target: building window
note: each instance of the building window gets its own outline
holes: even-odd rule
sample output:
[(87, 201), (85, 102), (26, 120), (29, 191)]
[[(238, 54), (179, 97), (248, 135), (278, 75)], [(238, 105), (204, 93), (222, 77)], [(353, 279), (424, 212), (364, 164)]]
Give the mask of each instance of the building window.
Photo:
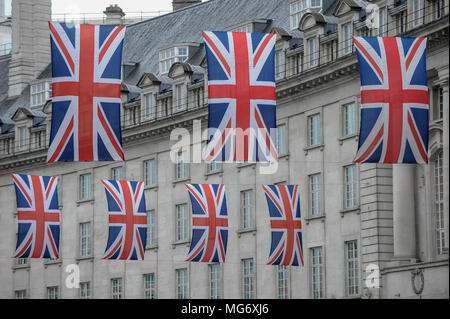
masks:
[(334, 47), (335, 45), (335, 41), (331, 41), (327, 43), (328, 59), (330, 61), (334, 61), (335, 57), (335, 51)]
[(240, 32), (251, 33), (253, 29), (253, 23), (248, 23), (246, 24), (232, 29), (229, 31), (236, 32)]
[(311, 248), (311, 268), (312, 298), (319, 299), (324, 297), (323, 290), (323, 262), (322, 247)]
[(180, 47), (174, 47), (163, 50), (161, 50), (159, 54), (160, 62), (160, 73), (163, 74), (168, 73), (170, 68), (173, 63), (178, 62), (183, 62), (187, 59), (188, 55), (188, 47), (186, 46), (182, 46)]
[(34, 136), (34, 147), (37, 148), (41, 148), (43, 145), (43, 137), (45, 133), (44, 131), (38, 131), (33, 134)]
[(195, 89), (193, 93), (195, 98), (195, 106), (198, 107), (198, 108), (203, 106), (203, 90), (200, 88), (196, 89)]
[(436, 251), (438, 255), (442, 254), (445, 246), (445, 237), (444, 214), (444, 193), (443, 170), (443, 151), (441, 150), (436, 156), (434, 160), (433, 166), (434, 170), (434, 202), (435, 208), (436, 242)]
[(24, 265), (28, 264), (28, 258), (17, 258), (16, 263), (17, 261), (17, 265)]
[(308, 138), (309, 144), (310, 146), (320, 144), (321, 142), (321, 135), (320, 118), (320, 114), (314, 114), (316, 115), (309, 116), (308, 119)]
[(221, 265), (218, 263), (214, 264), (209, 265), (209, 268), (210, 296), (211, 299), (220, 299), (222, 298), (221, 287)]
[(116, 167), (111, 169), (111, 176), (112, 180), (123, 180), (123, 167)]
[(152, 159), (144, 161), (144, 180), (145, 186), (149, 186), (157, 184), (156, 183), (156, 163), (155, 159)]
[(111, 279), (111, 298), (114, 299), (122, 299), (122, 293), (123, 289), (122, 284), (122, 278), (113, 278), (115, 279)]
[(59, 298), (58, 293), (58, 287), (56, 286), (52, 287), (47, 287), (47, 299), (57, 299)]
[(176, 108), (177, 112), (186, 108), (185, 93), (185, 86), (182, 84), (175, 86), (176, 100), (176, 104), (175, 102)]
[(26, 147), (27, 143), (27, 128), (25, 127), (20, 127), (18, 128), (19, 140), (19, 148), (22, 149)]
[(253, 228), (254, 226), (254, 212), (253, 195), (253, 191), (251, 190), (241, 191), (241, 196), (242, 218), (242, 228), (245, 229)]
[(177, 153), (176, 175), (176, 179), (184, 179), (188, 177), (188, 165), (186, 161), (186, 152), (183, 152), (181, 151)]
[(146, 246), (149, 247), (156, 245), (156, 221), (155, 210), (151, 210), (147, 212), (147, 241)]
[(145, 111), (145, 117), (148, 118), (152, 118), (154, 117), (153, 106), (153, 94), (151, 93), (149, 93), (144, 95)]
[(347, 54), (352, 52), (353, 44), (352, 45), (353, 28), (353, 24), (354, 23), (350, 22), (343, 25), (343, 32), (344, 40), (343, 38), (344, 46), (344, 54)]
[(289, 297), (289, 276), (288, 267), (283, 265), (278, 265), (277, 274), (277, 295), (278, 299), (288, 299)]
[(310, 202), (311, 215), (318, 215), (322, 214), (321, 203), (321, 175), (320, 173), (318, 174), (310, 175), (309, 177), (310, 191), (310, 198), (311, 204)]
[(243, 259), (242, 262), (243, 294), (243, 299), (254, 299), (255, 297), (255, 288), (254, 283), (255, 285), (254, 263), (253, 258), (249, 258), (251, 259)]
[(91, 225), (90, 221), (85, 223), (81, 223), (80, 226), (80, 256), (83, 257), (90, 256), (91, 254)]
[(321, 0), (311, 0), (311, 8), (321, 8)]
[(208, 166), (208, 173), (210, 173), (217, 172), (221, 170), (221, 166), (219, 162), (217, 162), (214, 160), (213, 160), (207, 164)]
[(188, 273), (187, 269), (178, 269), (176, 270), (176, 274), (177, 286), (176, 284), (177, 292), (177, 299), (187, 299), (188, 297)]
[(441, 87), (434, 87), (433, 90), (433, 120), (438, 120), (443, 119), (444, 102), (443, 99), (443, 88)]
[(6, 155), (11, 154), (11, 145), (13, 145), (13, 139), (11, 138), (7, 138), (3, 140), (3, 153)]
[(286, 124), (282, 124), (277, 126), (277, 146), (278, 156), (287, 154), (287, 148), (286, 129)]
[(91, 182), (91, 173), (87, 174), (80, 175), (80, 199), (82, 200), (89, 199), (92, 197)]
[(346, 281), (347, 295), (351, 296), (359, 294), (359, 262), (357, 240), (346, 242)]
[(343, 106), (343, 111), (344, 115), (343, 120), (344, 118), (344, 136), (346, 136), (356, 134), (356, 106), (354, 102), (350, 103)]
[(436, 0), (434, 1), (433, 2), (433, 6), (434, 18), (437, 19), (441, 18), (445, 13), (444, 9), (445, 7), (445, 1), (443, 0)]
[(308, 45), (309, 65), (311, 67), (316, 66), (318, 63), (318, 51), (317, 38), (315, 37), (307, 40)]
[(414, 0), (412, 1), (413, 11), (413, 26), (415, 27), (423, 24), (423, 17), (424, 13), (422, 0)]
[(401, 11), (396, 17), (396, 22), (397, 34), (401, 35), (402, 34), (405, 32), (406, 32), (407, 27), (406, 22), (407, 22), (406, 15), (406, 11)]
[(292, 2), (290, 5), (290, 25), (292, 31), (292, 29), (296, 29), (299, 27), (299, 23), (307, 8), (307, 0), (300, 0), (298, 1)]
[(284, 51), (280, 50), (277, 50), (275, 53), (275, 78), (278, 79), (283, 78), (284, 76)]
[(30, 100), (31, 107), (39, 106), (44, 104), (51, 96), (51, 83), (49, 82), (42, 82), (44, 83), (40, 83), (31, 85), (31, 96), (30, 94), (31, 102)]
[(349, 165), (344, 168), (345, 182), (345, 194), (344, 207), (347, 208), (352, 208), (357, 206), (357, 182), (356, 169), (356, 165)]
[(181, 204), (176, 206), (176, 240), (179, 241), (183, 241), (188, 239), (187, 234), (188, 236), (188, 209), (187, 204)]
[(388, 35), (388, 31), (387, 12), (387, 7), (384, 7), (379, 9), (379, 36), (381, 37), (385, 37)]
[(143, 275), (144, 285), (144, 298), (147, 299), (155, 299), (156, 297), (156, 291), (155, 278), (154, 273), (149, 273), (151, 274), (145, 274)]
[(14, 292), (15, 298), (16, 299), (25, 299), (26, 297), (26, 290), (22, 289), (24, 290), (17, 290)]
[(90, 282), (81, 282), (80, 285), (80, 299), (87, 299), (91, 298), (91, 287)]

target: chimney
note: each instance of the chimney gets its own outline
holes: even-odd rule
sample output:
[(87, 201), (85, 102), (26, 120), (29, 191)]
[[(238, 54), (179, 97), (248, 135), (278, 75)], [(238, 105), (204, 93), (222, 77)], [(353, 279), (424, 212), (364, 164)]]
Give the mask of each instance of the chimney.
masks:
[(172, 5), (173, 3), (173, 11), (175, 11), (192, 5), (197, 4), (203, 2), (200, 0), (173, 0)]
[(33, 79), (34, 79), (47, 67), (50, 62), (50, 39), (48, 23), (51, 19), (51, 0), (14, 0), (12, 3), (12, 56), (9, 65), (9, 85), (8, 98), (20, 95)]
[(103, 13), (106, 15), (106, 19), (105, 24), (110, 25), (119, 25), (123, 24), (123, 18), (125, 14), (122, 9), (115, 4), (116, 5), (111, 5), (108, 7), (106, 9)]

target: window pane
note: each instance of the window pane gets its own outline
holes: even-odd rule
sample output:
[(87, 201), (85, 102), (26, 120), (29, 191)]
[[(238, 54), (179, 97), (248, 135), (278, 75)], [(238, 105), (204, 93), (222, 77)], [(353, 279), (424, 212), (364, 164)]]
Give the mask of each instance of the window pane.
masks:
[(321, 176), (320, 174), (310, 175), (310, 185), (311, 207), (311, 215), (319, 215), (322, 213), (321, 208)]
[(156, 184), (155, 167), (155, 161), (156, 160), (152, 159), (144, 162), (144, 181), (146, 186), (148, 186)]
[(247, 191), (243, 191), (241, 194), (241, 198), (243, 210), (242, 212), (243, 214), (243, 224), (242, 224), (244, 229), (254, 227), (254, 223), (253, 202), (253, 193), (252, 189)]
[(156, 244), (155, 239), (156, 238), (155, 233), (156, 229), (155, 218), (155, 211), (153, 210), (151, 210), (147, 212), (147, 246), (152, 246)]
[(312, 263), (311, 267), (312, 273), (311, 272), (312, 277), (311, 280), (312, 284), (311, 289), (312, 287), (312, 297), (315, 299), (319, 298), (323, 298), (323, 285), (322, 262), (322, 247), (311, 248), (311, 263)]
[(317, 115), (310, 116), (309, 119), (309, 141), (310, 145), (320, 144), (320, 114), (315, 114)]
[(287, 153), (286, 142), (286, 125), (282, 124), (284, 125), (279, 125), (277, 128), (277, 143), (278, 155), (282, 155)]
[(177, 239), (178, 241), (187, 239), (187, 204), (176, 205), (177, 221)]

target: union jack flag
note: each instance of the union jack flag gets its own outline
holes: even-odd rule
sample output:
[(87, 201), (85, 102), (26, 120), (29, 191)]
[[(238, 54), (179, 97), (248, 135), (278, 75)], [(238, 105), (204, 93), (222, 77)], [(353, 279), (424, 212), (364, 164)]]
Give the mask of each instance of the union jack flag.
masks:
[(205, 44), (208, 69), (208, 95), (209, 111), (208, 124), (209, 130), (208, 134), (209, 138), (204, 155), (205, 161), (251, 161), (272, 162), (278, 160), (276, 146), (276, 103), (274, 57), (275, 34), (265, 34), (234, 32), (216, 32), (204, 31), (203, 36)]
[(144, 188), (143, 182), (108, 180), (101, 180), (105, 187), (109, 213), (109, 233), (106, 250), (103, 259), (139, 260), (143, 260), (147, 236), (147, 223), (145, 199), (143, 188)]
[(269, 210), (271, 230), (271, 246), (268, 265), (289, 265), (298, 266), (299, 264), (304, 265), (303, 256), (302, 233), (302, 226), (300, 208), (300, 201), (298, 189), (298, 185), (262, 185), (265, 192)]
[(428, 163), (428, 119), (429, 115), (427, 78), (426, 67), (426, 38), (370, 37), (354, 37), (360, 72), (361, 90), (361, 113), (359, 145), (355, 162), (386, 163)]
[(15, 187), (18, 216), (18, 233), (16, 250), (14, 254), (14, 258), (50, 258), (55, 259), (59, 258), (60, 218), (58, 202), (57, 181), (56, 177), (16, 174), (12, 174)]
[(124, 160), (124, 154), (122, 145), (120, 120), (121, 70), (122, 50), (125, 27), (119, 26), (101, 26), (82, 24), (81, 25), (49, 22), (52, 58), (52, 115), (50, 141), (47, 158), (47, 162), (64, 161), (111, 161)]
[(192, 239), (189, 253), (186, 261), (207, 262), (225, 262), (225, 258), (227, 246), (228, 230), (228, 218), (225, 191), (225, 185), (221, 184), (186, 184), (190, 197), (192, 205)]

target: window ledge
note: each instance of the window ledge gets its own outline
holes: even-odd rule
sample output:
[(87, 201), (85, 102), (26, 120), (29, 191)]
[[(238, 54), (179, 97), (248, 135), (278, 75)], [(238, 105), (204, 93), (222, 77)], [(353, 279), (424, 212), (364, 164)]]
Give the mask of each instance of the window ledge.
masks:
[(325, 220), (325, 214), (323, 213), (319, 215), (310, 215), (304, 218), (306, 222), (307, 226), (311, 220), (321, 220), (323, 223)]
[(239, 163), (238, 161), (237, 165), (238, 171), (239, 172), (241, 168), (253, 166), (253, 169), (257, 168), (256, 167), (256, 162), (243, 162)]
[(283, 153), (285, 154), (278, 155), (278, 159), (280, 160), (281, 159), (285, 159), (287, 161), (289, 160), (290, 154), (288, 153)]
[(86, 203), (90, 202), (92, 206), (94, 203), (94, 198), (90, 198), (88, 199), (80, 199), (76, 201), (77, 208), (78, 207), (81, 205), (79, 204)]
[(206, 173), (205, 174), (205, 179), (208, 179), (209, 176), (219, 175), (219, 177), (222, 177), (223, 175), (223, 171), (222, 169), (218, 169), (220, 170), (210, 171)]
[(80, 256), (76, 258), (76, 262), (79, 263), (81, 261), (91, 261), (91, 263), (94, 259), (95, 258), (91, 255), (87, 256)]
[(360, 207), (358, 204), (358, 206), (347, 208), (341, 209), (340, 211), (341, 217), (345, 217), (343, 216), (348, 213), (354, 212), (359, 215), (360, 213)]
[(308, 155), (308, 152), (311, 150), (316, 149), (320, 149), (320, 151), (323, 151), (324, 147), (324, 144), (322, 143), (318, 144), (316, 144), (307, 146), (303, 148), (303, 149), (305, 153), (305, 155)]
[(54, 260), (48, 259), (44, 261), (44, 267), (46, 268), (50, 265), (59, 265), (61, 268), (62, 260), (60, 259)]
[(145, 251), (149, 250), (157, 252), (158, 250), (158, 244), (152, 244), (154, 245), (150, 245), (146, 246), (145, 250), (147, 250)]
[(186, 182), (190, 182), (190, 177), (185, 177), (187, 178), (176, 179), (172, 182), (172, 186), (174, 187), (177, 185), (175, 184)]
[(339, 137), (338, 140), (340, 145), (342, 145), (344, 140), (347, 140), (355, 138), (355, 141), (358, 142), (359, 138), (359, 133), (355, 133), (353, 134), (347, 135)]
[(172, 249), (174, 249), (177, 247), (175, 246), (186, 245), (186, 247), (189, 247), (190, 245), (190, 240), (180, 240), (172, 242)]
[(237, 232), (239, 239), (243, 233), (253, 233), (251, 234), (256, 235), (256, 227), (252, 227), (250, 228), (240, 228), (235, 232)]
[(158, 184), (154, 184), (150, 185), (146, 185), (144, 186), (144, 190), (155, 189), (159, 188), (158, 187)]
[(18, 269), (30, 269), (31, 267), (30, 262), (25, 263), (27, 264), (17, 265), (19, 264), (14, 264), (12, 267), (13, 271), (17, 270)]
[(343, 299), (362, 299), (362, 295), (361, 294), (357, 294), (355, 295), (347, 295), (342, 298)]

